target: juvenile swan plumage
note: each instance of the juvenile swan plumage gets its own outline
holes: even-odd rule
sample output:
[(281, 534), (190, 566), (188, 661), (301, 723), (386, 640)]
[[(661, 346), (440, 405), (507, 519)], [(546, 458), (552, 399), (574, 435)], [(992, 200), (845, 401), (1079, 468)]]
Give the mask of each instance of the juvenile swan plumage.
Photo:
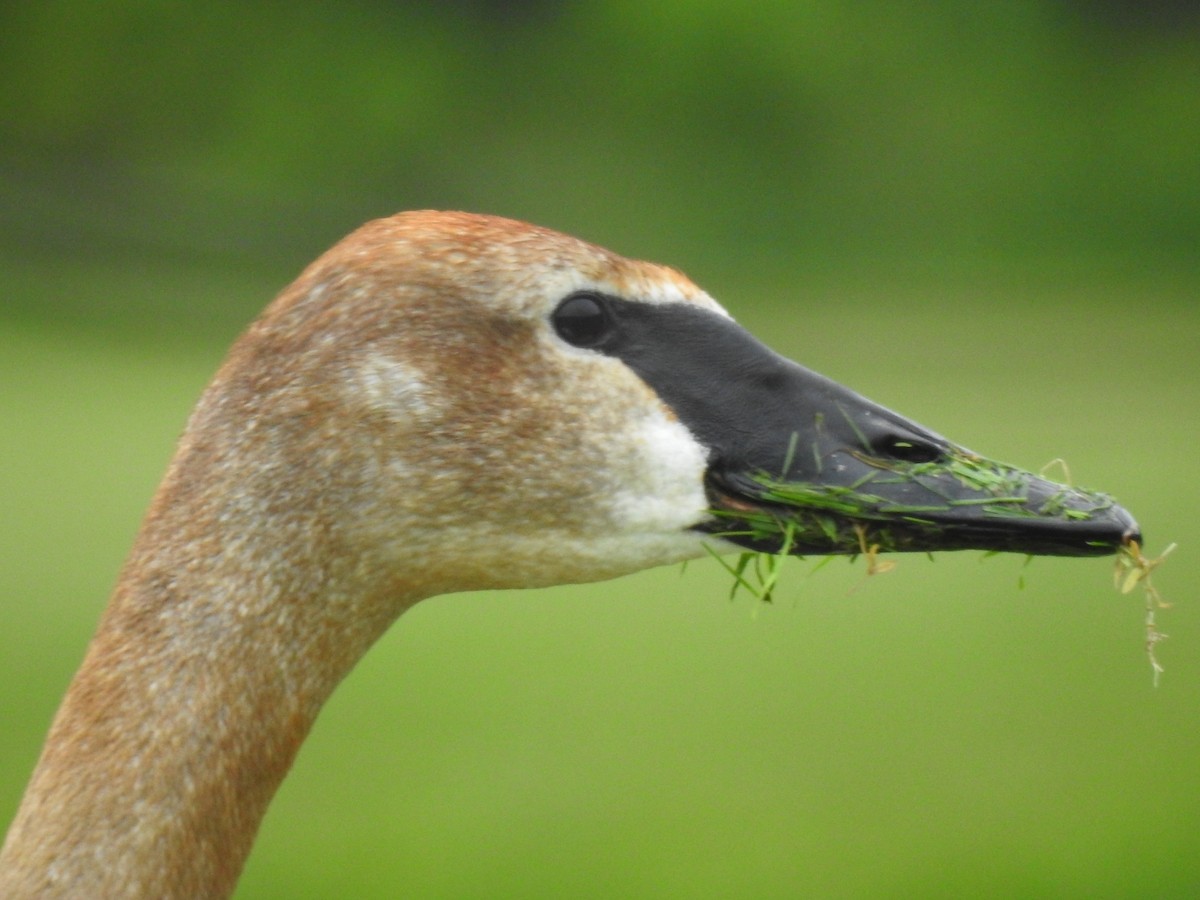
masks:
[[(266, 808), (331, 690), (397, 616), (418, 600), (440, 593), (597, 580), (702, 555), (705, 542), (727, 550), (713, 508), (742, 512), (770, 505), (745, 479), (758, 471), (832, 484), (858, 467), (927, 464), (954, 449), (946, 440), (766, 350), (735, 324), (712, 298), (670, 268), (632, 261), (562, 234), (509, 220), (458, 213), (414, 212), (367, 224), (323, 255), (274, 301), (233, 347), (192, 414), (87, 653), (61, 707), (0, 857), (0, 897), (218, 897), (231, 893)], [(1104, 522), (1004, 523), (957, 511), (943, 530), (946, 545), (1084, 554), (1137, 528), (1123, 512)], [(903, 548), (936, 548), (927, 534)], [(807, 552), (842, 552), (832, 545), (796, 547)]]

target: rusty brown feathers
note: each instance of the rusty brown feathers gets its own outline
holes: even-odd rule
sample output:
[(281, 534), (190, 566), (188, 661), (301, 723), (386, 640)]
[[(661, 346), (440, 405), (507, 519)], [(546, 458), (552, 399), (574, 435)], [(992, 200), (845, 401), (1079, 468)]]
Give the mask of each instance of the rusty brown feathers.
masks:
[[(665, 526), (647, 525), (630, 512), (641, 492), (647, 436), (676, 426), (652, 391), (612, 360), (571, 355), (555, 347), (544, 322), (551, 303), (577, 285), (720, 308), (678, 272), (631, 261), (581, 241), (524, 223), (459, 213), (417, 212), (369, 223), (325, 253), (273, 302), (233, 347), (193, 412), (84, 660), (62, 705), (0, 858), (0, 894), (6, 898), (86, 896), (206, 897), (230, 894), (268, 804), (329, 693), (399, 613), (423, 597), (450, 591), (592, 580), (700, 553)], [(692, 516), (705, 506), (698, 478), (688, 475), (675, 490)]]

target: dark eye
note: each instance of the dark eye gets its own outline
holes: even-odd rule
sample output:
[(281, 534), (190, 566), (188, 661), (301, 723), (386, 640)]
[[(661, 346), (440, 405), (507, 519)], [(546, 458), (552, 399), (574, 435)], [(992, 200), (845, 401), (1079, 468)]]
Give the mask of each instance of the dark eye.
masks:
[(578, 293), (568, 297), (561, 302), (550, 318), (558, 335), (565, 341), (574, 346), (584, 348), (596, 347), (610, 334), (612, 322), (605, 305), (599, 296), (589, 293)]

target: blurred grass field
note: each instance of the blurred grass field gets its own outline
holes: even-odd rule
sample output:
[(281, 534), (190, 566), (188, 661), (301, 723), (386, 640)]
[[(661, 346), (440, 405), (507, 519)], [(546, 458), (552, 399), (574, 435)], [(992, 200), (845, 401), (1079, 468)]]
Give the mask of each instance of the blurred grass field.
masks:
[(1155, 581), (1173, 607), (1161, 613), (1163, 681), (1155, 690), (1143, 647), (1142, 598), (1113, 590), (1110, 560), (900, 556), (897, 571), (864, 581), (863, 564), (789, 562), (774, 606), (729, 597), (730, 579), (711, 559), (591, 586), (432, 598), (406, 613), (335, 694), (267, 816), (238, 898), (1194, 897), (1200, 895), (1200, 557), (1195, 460), (1200, 440), (1200, 18), (1194, 4), (1031, 0), (1002, 4), (813, 1), (746, 5), (657, 0), (295, 3), (285, 6), (56, 0), (0, 10), (0, 719), (0, 824), (6, 826), (189, 409), (235, 335), (312, 258), (364, 219), (414, 207), (459, 208), (521, 217), (685, 270), (773, 348), (986, 455), (1031, 469), (1062, 456), (1078, 484), (1112, 493), (1141, 520), (1151, 555), (1180, 544)]
[[(434, 598), (406, 614), (335, 695), (269, 814), (238, 896), (612, 897), (821, 896), (1183, 896), (1200, 881), (1197, 781), (1200, 621), (1191, 590), (1199, 576), (1190, 471), (1199, 394), (1193, 359), (1200, 314), (1179, 305), (1148, 305), (1131, 323), (1125, 294), (1026, 298), (804, 297), (781, 286), (772, 296), (724, 298), (745, 323), (779, 349), (981, 451), (1032, 467), (1061, 454), (1079, 482), (1114, 492), (1143, 522), (1152, 552), (1174, 539), (1183, 546), (1156, 579), (1175, 606), (1163, 612), (1165, 680), (1155, 691), (1141, 644), (1141, 597), (1113, 591), (1108, 560), (982, 559), (979, 554), (900, 557), (897, 571), (863, 582), (863, 565), (791, 563), (774, 606), (728, 597), (730, 581), (710, 560), (585, 587)], [(0, 333), (4, 566), (0, 570), (0, 811), (14, 809), (52, 712), (81, 653), (190, 404), (224, 351), (217, 342), (145, 344), (8, 323)]]

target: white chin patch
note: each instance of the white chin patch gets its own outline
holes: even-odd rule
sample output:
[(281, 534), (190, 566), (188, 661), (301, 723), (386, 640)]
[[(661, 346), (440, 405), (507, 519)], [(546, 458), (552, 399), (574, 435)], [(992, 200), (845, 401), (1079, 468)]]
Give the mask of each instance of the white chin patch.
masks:
[(643, 418), (623, 436), (635, 452), (630, 455), (637, 463), (618, 484), (607, 500), (613, 535), (647, 544), (639, 548), (631, 546), (626, 553), (640, 557), (648, 552), (675, 557), (664, 561), (669, 562), (689, 557), (700, 551), (699, 536), (688, 531), (706, 518), (708, 507), (703, 481), (707, 463), (706, 451), (683, 424), (657, 409)]

